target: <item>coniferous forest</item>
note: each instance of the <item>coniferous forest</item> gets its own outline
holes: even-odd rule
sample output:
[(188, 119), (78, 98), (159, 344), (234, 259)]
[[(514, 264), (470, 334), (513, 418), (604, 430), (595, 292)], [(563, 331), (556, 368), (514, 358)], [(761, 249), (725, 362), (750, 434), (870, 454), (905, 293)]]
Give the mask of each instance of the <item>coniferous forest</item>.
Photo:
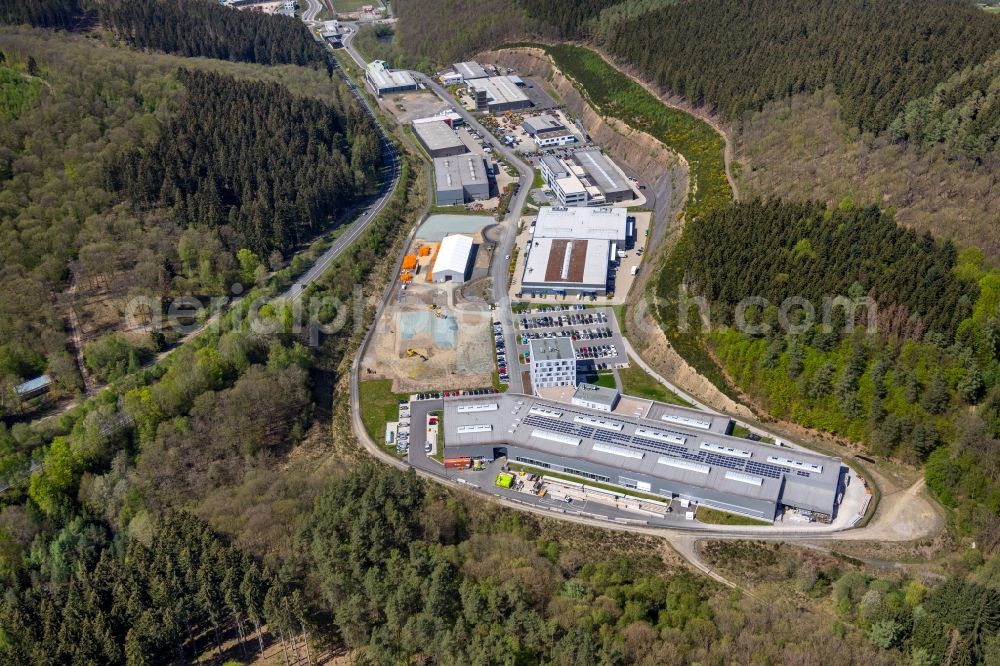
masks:
[(718, 210), (692, 223), (689, 232), (690, 251), (686, 270), (691, 287), (714, 303), (731, 310), (746, 295), (761, 296), (775, 305), (790, 297), (803, 297), (818, 305), (825, 295), (871, 295), (884, 315), (892, 311), (893, 322), (882, 321), (881, 333), (919, 340), (928, 333), (952, 340), (960, 323), (969, 316), (979, 287), (954, 275), (957, 253), (952, 243), (935, 241), (930, 234), (921, 235), (901, 227), (876, 207), (835, 209), (808, 203), (798, 204), (772, 200), (767, 202), (755, 201)]
[(833, 86), (840, 96), (846, 121), (866, 131), (883, 131), (907, 103), (930, 92), (940, 82), (963, 67), (980, 63), (1000, 47), (1000, 17), (984, 14), (970, 3), (947, 0), (923, 0), (901, 3), (890, 0), (846, 0), (842, 2), (817, 2), (813, 0), (749, 1), (710, 0), (706, 2), (680, 2), (620, 25), (608, 46), (612, 53), (631, 63), (652, 80), (699, 106), (705, 105), (732, 120), (747, 111), (759, 110), (769, 101)]
[(126, 152), (108, 168), (109, 189), (121, 192), (141, 209), (168, 208), (176, 225), (216, 229), (227, 225), (222, 236), (235, 235), (235, 244), (265, 257), (275, 250), (284, 254), (302, 240), (315, 234), (371, 187), (379, 166), (380, 150), (377, 135), (369, 120), (358, 111), (341, 118), (332, 108), (317, 100), (293, 96), (280, 84), (238, 80), (224, 75), (187, 70), (180, 72), (178, 78), (188, 95), (153, 147)]
[(9, 24), (13, 25), (24, 24), (40, 27), (67, 29), (73, 27), (84, 11), (78, 0), (33, 0), (29, 2), (22, 0), (0, 0), (0, 24)]
[(98, 6), (101, 22), (127, 43), (140, 48), (153, 49), (190, 57), (197, 56), (262, 64), (290, 64), (326, 67), (326, 57), (322, 49), (317, 47), (307, 28), (296, 18), (252, 12), (234, 11), (215, 2), (200, 0), (101, 0)]

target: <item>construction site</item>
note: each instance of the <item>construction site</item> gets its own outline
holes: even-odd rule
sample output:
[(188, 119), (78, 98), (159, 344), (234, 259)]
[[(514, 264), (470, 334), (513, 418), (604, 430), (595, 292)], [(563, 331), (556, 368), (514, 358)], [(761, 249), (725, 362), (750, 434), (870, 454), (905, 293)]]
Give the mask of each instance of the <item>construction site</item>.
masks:
[(366, 379), (392, 379), (394, 393), (440, 390), (444, 386), (451, 388), (479, 387), (491, 385), (494, 368), (490, 305), (487, 300), (489, 266), (494, 244), (489, 234), (495, 220), (490, 216), (460, 215), (433, 215), (422, 224), (403, 259), (390, 302), (384, 314), (376, 324), (372, 342), (364, 360), (363, 373)]

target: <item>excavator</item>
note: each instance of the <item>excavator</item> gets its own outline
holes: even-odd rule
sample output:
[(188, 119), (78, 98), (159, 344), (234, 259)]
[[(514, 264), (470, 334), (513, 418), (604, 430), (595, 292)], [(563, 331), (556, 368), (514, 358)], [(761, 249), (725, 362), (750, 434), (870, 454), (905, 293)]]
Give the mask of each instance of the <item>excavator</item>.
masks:
[(428, 360), (426, 356), (422, 354), (415, 349), (409, 348), (411, 349), (407, 349), (407, 357), (411, 358), (415, 356), (419, 356), (422, 360), (426, 362)]
[(438, 318), (445, 319), (448, 317), (442, 313), (439, 306), (435, 304), (430, 304), (428, 307), (434, 314)]

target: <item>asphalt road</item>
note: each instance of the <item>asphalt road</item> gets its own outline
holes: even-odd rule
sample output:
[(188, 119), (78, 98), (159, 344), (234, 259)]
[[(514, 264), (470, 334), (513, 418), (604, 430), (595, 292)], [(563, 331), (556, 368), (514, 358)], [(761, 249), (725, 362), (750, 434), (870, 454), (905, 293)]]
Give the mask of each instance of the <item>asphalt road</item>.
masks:
[(321, 4), (318, 0), (307, 0), (307, 6), (301, 15), (301, 20), (307, 23), (311, 23), (316, 20), (316, 17), (323, 8)]
[[(340, 255), (348, 247), (365, 232), (371, 223), (388, 203), (392, 197), (398, 184), (401, 166), (399, 157), (393, 145), (377, 122), (377, 117), (364, 95), (356, 87), (354, 83), (341, 69), (337, 70), (354, 97), (376, 124), (380, 133), (384, 177), (382, 186), (374, 201), (362, 209), (360, 214), (345, 232), (317, 260), (310, 269), (302, 275), (281, 296), (293, 300), (300, 296), (307, 286), (315, 282)], [(309, 7), (302, 15), (302, 20), (309, 22), (321, 8), (317, 0), (309, 0)], [(350, 32), (345, 38), (346, 49), (357, 33), (357, 26), (353, 24), (342, 24), (350, 27)], [(364, 64), (358, 53), (349, 47), (348, 51), (363, 68)]]

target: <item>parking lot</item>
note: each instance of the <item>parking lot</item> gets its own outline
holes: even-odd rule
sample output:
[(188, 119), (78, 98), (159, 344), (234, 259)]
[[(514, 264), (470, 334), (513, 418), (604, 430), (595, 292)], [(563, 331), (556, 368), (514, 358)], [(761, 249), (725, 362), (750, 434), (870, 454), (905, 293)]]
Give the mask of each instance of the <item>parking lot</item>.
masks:
[(595, 370), (601, 370), (628, 367), (627, 357), (618, 324), (611, 308), (588, 308), (578, 305), (563, 308), (541, 307), (516, 314), (514, 319), (517, 329), (519, 351), (526, 352), (529, 340), (562, 337), (571, 339), (578, 362), (583, 362), (582, 370), (590, 363)]
[(507, 342), (503, 334), (502, 324), (498, 321), (494, 321), (492, 325), (493, 329), (496, 363), (496, 369), (498, 373), (500, 383), (505, 385), (509, 384), (509, 369), (507, 355)]

